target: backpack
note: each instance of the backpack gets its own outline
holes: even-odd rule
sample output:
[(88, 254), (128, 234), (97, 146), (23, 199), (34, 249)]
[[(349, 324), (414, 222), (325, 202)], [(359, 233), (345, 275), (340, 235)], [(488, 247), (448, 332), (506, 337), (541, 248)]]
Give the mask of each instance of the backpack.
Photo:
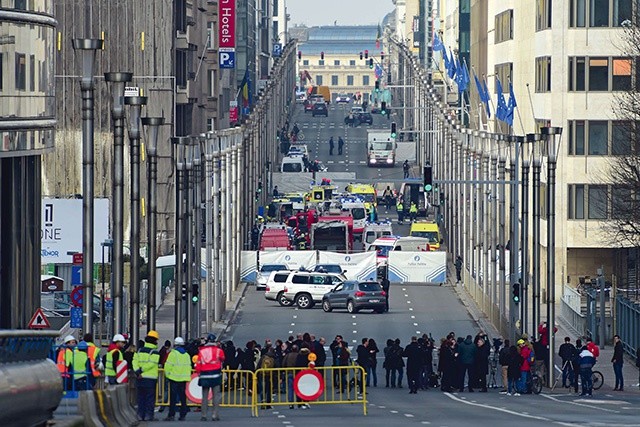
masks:
[(527, 362), (531, 365), (535, 360), (535, 354), (533, 350), (531, 350), (527, 359)]
[(263, 355), (258, 365), (259, 368), (263, 368), (268, 369), (274, 368), (275, 364), (275, 361), (273, 357), (267, 355)]

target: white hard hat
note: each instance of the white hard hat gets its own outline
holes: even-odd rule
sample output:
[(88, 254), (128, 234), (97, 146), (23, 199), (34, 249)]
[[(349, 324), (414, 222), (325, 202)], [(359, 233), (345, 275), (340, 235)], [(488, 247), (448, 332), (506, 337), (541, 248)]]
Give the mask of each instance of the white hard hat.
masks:
[(176, 337), (174, 340), (174, 345), (185, 345), (185, 342), (183, 338), (181, 337)]
[(119, 342), (126, 342), (126, 340), (122, 334), (117, 334), (113, 336), (113, 340), (112, 340), (114, 343)]
[(77, 341), (75, 337), (71, 335), (67, 335), (69, 336), (65, 337), (64, 342), (66, 344), (72, 341)]

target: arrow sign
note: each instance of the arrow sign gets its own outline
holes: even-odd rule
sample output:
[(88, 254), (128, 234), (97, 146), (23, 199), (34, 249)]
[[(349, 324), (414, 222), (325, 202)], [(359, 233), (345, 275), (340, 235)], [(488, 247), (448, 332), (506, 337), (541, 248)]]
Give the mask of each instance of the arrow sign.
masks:
[(28, 328), (33, 329), (46, 329), (51, 327), (49, 322), (42, 309), (43, 308), (38, 308), (35, 312), (28, 325)]

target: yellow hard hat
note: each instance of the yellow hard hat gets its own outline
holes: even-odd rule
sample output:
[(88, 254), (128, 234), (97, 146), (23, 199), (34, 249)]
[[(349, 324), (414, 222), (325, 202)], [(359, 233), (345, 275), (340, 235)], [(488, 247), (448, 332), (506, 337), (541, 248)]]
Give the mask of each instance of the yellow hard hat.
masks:
[(198, 359), (198, 355), (194, 355), (192, 358), (192, 363), (195, 364), (197, 363), (199, 358)]
[(526, 342), (525, 341), (521, 339), (517, 341), (517, 345), (522, 345)]
[(156, 338), (154, 339), (159, 339), (159, 335), (157, 331), (153, 330), (150, 330), (147, 335), (149, 337)]

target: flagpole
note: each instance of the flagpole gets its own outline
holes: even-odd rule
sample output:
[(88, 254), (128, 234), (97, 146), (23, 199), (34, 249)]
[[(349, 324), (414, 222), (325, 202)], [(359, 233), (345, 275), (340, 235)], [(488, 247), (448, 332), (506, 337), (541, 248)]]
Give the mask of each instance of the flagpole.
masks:
[(534, 124), (535, 122), (535, 115), (534, 106), (532, 100), (529, 83), (526, 84), (528, 95), (532, 113), (533, 120), (534, 118)]
[[(490, 109), (494, 111), (494, 127), (498, 133), (502, 133), (502, 128), (500, 122), (501, 121), (497, 119), (496, 114), (497, 111), (494, 104), (491, 96), (489, 97), (489, 101), (490, 103), (492, 108)], [(483, 73), (483, 81), (486, 81), (486, 77)]]

